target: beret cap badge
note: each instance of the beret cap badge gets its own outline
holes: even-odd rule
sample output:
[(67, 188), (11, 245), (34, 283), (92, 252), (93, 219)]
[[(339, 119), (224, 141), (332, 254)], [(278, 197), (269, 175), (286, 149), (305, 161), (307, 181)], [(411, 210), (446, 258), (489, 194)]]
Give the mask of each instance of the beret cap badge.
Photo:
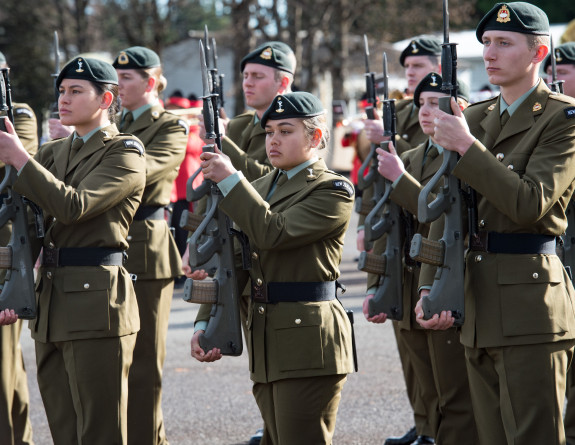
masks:
[(437, 79), (434, 73), (433, 75), (432, 73), (431, 77), (431, 81), (429, 85), (434, 87), (438, 85), (437, 83)]
[(412, 49), (411, 53), (414, 54), (418, 53), (419, 52), (419, 48), (417, 46), (415, 41), (412, 41), (411, 44)]
[(555, 49), (556, 61), (557, 62), (561, 62), (563, 59), (561, 55), (561, 51), (559, 49)]
[(282, 100), (280, 96), (277, 100), (278, 106), (278, 107), (275, 111), (278, 113), (283, 113), (284, 111), (284, 109), (282, 107)]
[(128, 64), (129, 62), (129, 58), (125, 51), (122, 51), (118, 56), (118, 64), (123, 65)]
[(498, 12), (496, 21), (502, 23), (506, 23), (510, 21), (510, 13), (506, 5), (503, 5)]
[(262, 51), (260, 55), (261, 58), (266, 60), (270, 60), (272, 57), (272, 48), (270, 47), (268, 47)]
[(78, 67), (75, 71), (79, 73), (80, 73), (84, 72), (83, 67), (82, 69), (83, 63), (83, 61), (80, 57), (77, 61)]

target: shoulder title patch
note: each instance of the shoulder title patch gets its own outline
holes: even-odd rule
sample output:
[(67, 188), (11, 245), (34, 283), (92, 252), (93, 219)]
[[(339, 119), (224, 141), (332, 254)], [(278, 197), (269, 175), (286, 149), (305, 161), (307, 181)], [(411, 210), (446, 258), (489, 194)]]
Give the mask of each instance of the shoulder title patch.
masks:
[(140, 153), (140, 155), (143, 155), (145, 150), (144, 151), (144, 147), (138, 141), (131, 139), (127, 139), (123, 141), (126, 148), (136, 148)]
[(34, 118), (32, 111), (26, 108), (15, 108), (14, 110), (14, 114), (19, 115), (25, 115), (29, 117), (30, 118)]
[(571, 118), (575, 118), (575, 107), (569, 107), (564, 110), (566, 117), (566, 118), (570, 119)]
[(351, 198), (354, 194), (354, 190), (352, 186), (347, 181), (343, 180), (333, 180), (333, 188), (339, 190), (345, 190)]

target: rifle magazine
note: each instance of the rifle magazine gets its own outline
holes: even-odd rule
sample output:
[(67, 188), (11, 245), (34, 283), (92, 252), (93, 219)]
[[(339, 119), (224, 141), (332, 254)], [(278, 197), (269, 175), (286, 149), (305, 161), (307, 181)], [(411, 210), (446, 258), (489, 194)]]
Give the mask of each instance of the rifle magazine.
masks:
[(214, 280), (204, 280), (200, 281), (191, 279), (187, 279), (185, 283), (183, 299), (188, 302), (199, 304), (217, 304), (218, 288), (218, 283)]
[(358, 269), (364, 272), (380, 275), (384, 275), (386, 268), (386, 256), (374, 254), (364, 251), (360, 255), (358, 265)]
[(180, 227), (193, 233), (199, 226), (204, 219), (204, 215), (197, 214), (184, 210), (182, 213), (180, 221)]
[(445, 247), (442, 242), (428, 239), (421, 236), (421, 234), (415, 234), (412, 240), (409, 254), (412, 259), (419, 262), (436, 266), (442, 266), (443, 262)]
[(8, 246), (9, 247), (0, 247), (0, 269), (11, 269), (12, 267), (12, 248)]

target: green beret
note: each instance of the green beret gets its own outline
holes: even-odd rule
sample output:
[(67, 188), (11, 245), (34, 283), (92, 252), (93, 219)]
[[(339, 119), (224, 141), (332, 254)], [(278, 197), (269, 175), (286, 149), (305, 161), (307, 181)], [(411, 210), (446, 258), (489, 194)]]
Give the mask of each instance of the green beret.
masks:
[(437, 56), (441, 55), (442, 46), (440, 41), (433, 36), (427, 35), (423, 35), (413, 39), (410, 43), (402, 52), (400, 56), (400, 63), (403, 67), (404, 65), (405, 58), (409, 56)]
[(548, 18), (544, 11), (537, 7), (527, 2), (512, 2), (510, 3), (498, 3), (482, 18), (477, 27), (476, 32), (477, 39), (482, 43), (482, 36), (485, 31), (491, 30), (508, 31), (526, 34), (541, 35), (549, 35), (550, 31)]
[(241, 61), (241, 72), (243, 72), (246, 64), (251, 63), (259, 64), (267, 66), (294, 74), (295, 68), (295, 56), (291, 48), (286, 43), (275, 41), (271, 41), (261, 45), (244, 57)]
[(0, 65), (3, 65), (7, 63), (6, 59), (3, 53), (1, 51), (0, 54)]
[(307, 92), (294, 92), (276, 96), (269, 107), (264, 113), (261, 119), (261, 125), (264, 129), (268, 120), (274, 120), (292, 118), (306, 118), (320, 115), (325, 113), (323, 105), (317, 97)]
[(107, 62), (97, 59), (80, 57), (76, 57), (71, 61), (67, 63), (61, 71), (56, 81), (56, 88), (58, 88), (64, 78), (72, 79), (80, 79), (98, 83), (102, 83), (118, 85), (118, 78), (116, 70)]
[[(446, 94), (446, 92), (442, 90), (442, 78), (440, 74), (433, 72), (431, 72), (423, 78), (417, 86), (414, 92), (414, 102), (415, 106), (419, 107), (419, 98), (421, 93), (428, 91)], [(458, 80), (457, 82), (458, 90), (457, 96), (469, 102), (470, 90), (469, 86), (465, 83)]]
[[(575, 42), (568, 42), (555, 47), (555, 57), (557, 65), (562, 64), (575, 65)], [(551, 63), (551, 55), (548, 55), (544, 63), (544, 71), (546, 72), (548, 67)]]
[(145, 69), (160, 66), (161, 64), (159, 56), (152, 50), (145, 47), (138, 46), (134, 46), (121, 51), (113, 62), (113, 67), (117, 69)]

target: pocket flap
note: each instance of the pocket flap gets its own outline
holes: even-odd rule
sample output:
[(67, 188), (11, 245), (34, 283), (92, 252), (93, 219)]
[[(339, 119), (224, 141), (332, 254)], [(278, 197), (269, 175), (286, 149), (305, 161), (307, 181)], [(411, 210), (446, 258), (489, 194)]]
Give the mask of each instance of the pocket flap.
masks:
[(507, 285), (533, 283), (559, 283), (563, 281), (563, 268), (554, 263), (560, 261), (558, 257), (554, 256), (540, 255), (527, 256), (523, 255), (508, 255), (509, 257), (499, 262), (498, 267), (498, 284)]
[(83, 273), (76, 268), (73, 272), (66, 275), (64, 283), (64, 292), (78, 292), (110, 289), (111, 283), (110, 271), (106, 270), (99, 270), (97, 271), (90, 267), (89, 273)]

